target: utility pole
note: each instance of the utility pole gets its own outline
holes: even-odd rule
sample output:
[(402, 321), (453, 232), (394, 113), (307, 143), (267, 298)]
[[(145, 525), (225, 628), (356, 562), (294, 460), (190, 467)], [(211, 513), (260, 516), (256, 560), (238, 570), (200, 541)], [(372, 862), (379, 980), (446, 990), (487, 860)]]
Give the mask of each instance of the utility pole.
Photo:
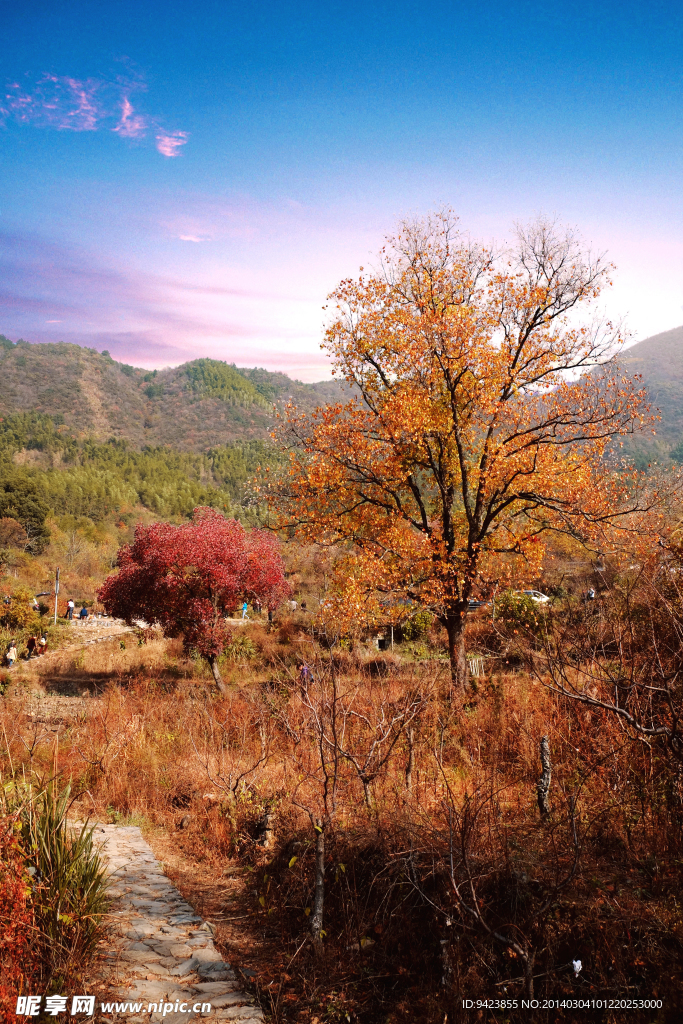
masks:
[(55, 587), (55, 594), (54, 617), (54, 623), (56, 626), (57, 618), (58, 605), (59, 583), (60, 570), (58, 566), (56, 570)]

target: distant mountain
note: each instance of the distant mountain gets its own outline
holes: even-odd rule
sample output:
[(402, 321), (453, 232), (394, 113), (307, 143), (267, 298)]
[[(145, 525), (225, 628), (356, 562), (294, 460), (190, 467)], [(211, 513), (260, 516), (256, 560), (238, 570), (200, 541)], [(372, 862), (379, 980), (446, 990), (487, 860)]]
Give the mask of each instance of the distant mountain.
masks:
[(653, 412), (659, 410), (662, 419), (655, 425), (655, 436), (650, 432), (636, 435), (630, 440), (627, 447), (639, 463), (650, 461), (667, 462), (670, 458), (677, 462), (683, 462), (683, 325), (646, 339), (625, 350), (618, 359), (619, 366), (630, 375), (642, 376), (642, 386), (646, 387)]
[(199, 359), (171, 369), (151, 372), (115, 361), (108, 354), (70, 344), (32, 344), (22, 341), (14, 343), (0, 334), (0, 417), (28, 411), (51, 414), (77, 435), (103, 440), (111, 438), (126, 439), (136, 447), (167, 445), (182, 451), (198, 452), (237, 441), (266, 439), (275, 421), (274, 408), (291, 401), (304, 411), (349, 397), (347, 385), (333, 380), (309, 385), (263, 369), (242, 369), (218, 360)]
[[(275, 421), (274, 408), (282, 408), (289, 400), (306, 412), (321, 405), (349, 399), (350, 391), (344, 382), (331, 380), (308, 385), (260, 368), (242, 368), (217, 360), (199, 359), (171, 369), (152, 372), (114, 361), (108, 354), (70, 344), (31, 344), (21, 341), (14, 343), (0, 334), (0, 417), (27, 412), (47, 413), (64, 423), (71, 434), (100, 440), (125, 439), (137, 448), (166, 445), (181, 451), (201, 453), (221, 445), (266, 440)], [(622, 352), (618, 364), (628, 375), (641, 375), (653, 408), (662, 413), (654, 435), (649, 431), (629, 438), (623, 450), (639, 463), (683, 461), (683, 326), (645, 339)]]

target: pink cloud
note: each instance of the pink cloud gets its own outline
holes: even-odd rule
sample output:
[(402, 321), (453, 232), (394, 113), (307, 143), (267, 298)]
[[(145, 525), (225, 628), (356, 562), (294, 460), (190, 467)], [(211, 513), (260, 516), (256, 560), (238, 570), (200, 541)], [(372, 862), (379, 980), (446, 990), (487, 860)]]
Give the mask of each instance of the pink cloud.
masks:
[(82, 80), (72, 77), (46, 73), (31, 86), (23, 86), (17, 81), (6, 84), (0, 103), (0, 127), (11, 119), (20, 124), (80, 132), (95, 131), (107, 126), (122, 139), (143, 139), (150, 127), (156, 132), (156, 148), (164, 157), (176, 157), (188, 138), (188, 132), (166, 130), (158, 119), (136, 112), (130, 98), (132, 92), (146, 89), (140, 76), (124, 78), (120, 76), (114, 81), (90, 78)]
[(100, 121), (107, 115), (96, 98), (102, 83), (92, 79), (81, 81), (73, 78), (44, 74), (31, 92), (22, 91), (20, 83), (10, 83), (5, 94), (5, 102), (2, 112), (5, 116), (13, 116), (20, 123), (80, 132), (96, 130)]
[(111, 130), (126, 138), (140, 138), (144, 137), (146, 133), (147, 123), (146, 119), (141, 115), (134, 113), (134, 109), (128, 97), (124, 95), (121, 106), (121, 117), (117, 125)]
[(177, 156), (181, 147), (186, 144), (188, 136), (188, 132), (180, 131), (169, 133), (161, 131), (156, 136), (156, 147), (159, 153), (167, 157), (173, 157)]
[[(91, 80), (83, 82), (70, 78), (64, 78), (64, 82), (70, 91), (71, 108), (67, 115), (68, 119), (63, 122), (60, 127), (81, 131), (88, 131), (95, 130), (103, 114), (96, 101), (95, 95), (99, 88), (99, 83)], [(59, 83), (59, 79), (52, 77), (53, 82)]]
[[(263, 366), (272, 371), (279, 371), (301, 380), (312, 382), (330, 378), (330, 361), (324, 354), (312, 354), (307, 350), (294, 348), (284, 351), (262, 346), (238, 344), (239, 338), (232, 339), (228, 332), (224, 344), (200, 345), (188, 343), (186, 338), (179, 337), (174, 340), (167, 328), (162, 331), (152, 329), (126, 332), (68, 333), (60, 332), (59, 338), (84, 346), (109, 349), (115, 359), (150, 368), (160, 368), (170, 365), (177, 365), (204, 356), (231, 362), (243, 367)], [(42, 338), (38, 335), (31, 335), (30, 341), (51, 341), (51, 337)]]

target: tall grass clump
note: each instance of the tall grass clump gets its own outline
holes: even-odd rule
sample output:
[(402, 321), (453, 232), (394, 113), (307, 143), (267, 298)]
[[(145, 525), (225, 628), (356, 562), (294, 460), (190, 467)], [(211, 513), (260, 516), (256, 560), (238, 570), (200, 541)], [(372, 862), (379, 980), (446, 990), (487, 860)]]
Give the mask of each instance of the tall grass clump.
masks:
[(44, 984), (65, 984), (80, 978), (94, 957), (101, 934), (101, 922), (107, 908), (107, 884), (106, 869), (93, 843), (93, 827), (86, 824), (74, 829), (69, 825), (67, 817), (71, 801), (71, 788), (69, 784), (60, 791), (52, 783), (37, 792), (31, 787), (9, 786), (5, 794), (6, 811), (15, 813), (17, 834), (30, 882), (30, 899), (33, 916), (34, 948)]

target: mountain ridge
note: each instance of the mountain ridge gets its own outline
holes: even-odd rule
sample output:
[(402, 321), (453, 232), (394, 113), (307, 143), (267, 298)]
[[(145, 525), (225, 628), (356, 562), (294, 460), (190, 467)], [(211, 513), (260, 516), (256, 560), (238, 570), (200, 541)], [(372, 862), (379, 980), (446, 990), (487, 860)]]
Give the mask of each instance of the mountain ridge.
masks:
[(349, 397), (348, 384), (333, 380), (307, 384), (261, 368), (240, 368), (220, 360), (197, 359), (173, 368), (149, 371), (116, 361), (107, 353), (67, 343), (33, 344), (21, 340), (14, 342), (0, 334), (0, 372), (4, 381), (0, 393), (0, 417), (31, 411), (55, 416), (72, 432), (100, 440), (124, 438), (138, 448), (166, 445), (182, 451), (200, 452), (237, 441), (266, 439), (275, 423), (277, 411), (290, 401), (304, 411)]
[[(140, 450), (164, 445), (182, 451), (200, 453), (228, 444), (268, 440), (279, 410), (289, 401), (308, 413), (318, 406), (348, 400), (353, 392), (345, 381), (331, 380), (308, 384), (293, 380), (284, 373), (240, 366), (202, 357), (172, 368), (150, 371), (115, 361), (109, 354), (69, 343), (33, 344), (20, 340), (15, 343), (0, 334), (0, 369), (4, 383), (0, 391), (0, 417), (29, 412), (51, 415), (77, 436), (127, 441)], [(626, 438), (623, 451), (638, 464), (683, 462), (683, 325), (647, 338), (622, 351), (614, 364), (631, 378), (641, 377), (652, 407), (662, 415), (653, 432), (648, 431)]]

